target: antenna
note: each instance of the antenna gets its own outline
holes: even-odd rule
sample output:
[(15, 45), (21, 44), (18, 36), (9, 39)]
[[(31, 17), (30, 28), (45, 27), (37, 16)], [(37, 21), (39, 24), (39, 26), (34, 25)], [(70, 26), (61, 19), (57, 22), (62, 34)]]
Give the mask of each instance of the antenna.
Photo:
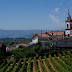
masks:
[(41, 37), (42, 35), (42, 29), (41, 31)]
[(69, 13), (69, 8), (68, 11)]
[(34, 34), (32, 32), (32, 38)]
[(68, 15), (69, 13), (69, 8), (68, 10)]

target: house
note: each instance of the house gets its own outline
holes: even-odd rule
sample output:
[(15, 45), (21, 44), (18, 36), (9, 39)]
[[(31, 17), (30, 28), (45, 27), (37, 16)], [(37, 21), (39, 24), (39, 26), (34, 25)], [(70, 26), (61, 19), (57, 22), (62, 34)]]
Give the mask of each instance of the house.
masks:
[(50, 36), (46, 34), (36, 34), (34, 35), (33, 35), (32, 39), (32, 43), (38, 43), (40, 41), (48, 40)]
[(36, 34), (32, 37), (32, 41), (33, 43), (37, 43), (43, 41), (56, 40), (57, 38), (64, 37), (64, 32), (46, 32), (43, 34)]
[(68, 47), (66, 48), (72, 47), (72, 39), (69, 37), (66, 37), (62, 38), (58, 39), (60, 40), (55, 41), (56, 44), (54, 45), (57, 47)]
[(56, 36), (57, 38), (62, 37), (64, 36), (64, 32), (48, 32), (44, 33), (47, 34), (51, 36)]
[(40, 42), (42, 46), (43, 47), (44, 47), (48, 48), (53, 46), (60, 47), (72, 47), (72, 20), (70, 15), (68, 11), (68, 16), (66, 18), (65, 23), (66, 27), (65, 28), (65, 32), (45, 32), (43, 35), (41, 30), (41, 34), (36, 34), (32, 36), (32, 43), (36, 43)]

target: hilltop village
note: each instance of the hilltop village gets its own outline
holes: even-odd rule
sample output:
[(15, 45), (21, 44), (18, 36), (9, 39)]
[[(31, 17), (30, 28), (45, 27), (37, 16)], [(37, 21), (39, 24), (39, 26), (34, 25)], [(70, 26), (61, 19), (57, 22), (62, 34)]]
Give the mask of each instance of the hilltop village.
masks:
[(72, 20), (70, 15), (68, 11), (68, 16), (66, 17), (65, 24), (66, 28), (65, 26), (65, 32), (48, 32), (42, 33), (42, 32), (41, 30), (41, 34), (38, 34), (32, 35), (32, 42), (27, 44), (23, 44), (23, 43), (16, 46), (17, 47), (19, 47), (21, 45), (27, 47), (34, 47), (34, 45), (40, 42), (42, 47), (44, 47), (49, 48), (54, 46), (57, 47), (72, 47)]
[[(71, 65), (72, 58), (71, 60), (72, 56), (72, 32), (71, 28), (72, 30), (72, 22), (70, 14), (68, 12), (68, 15), (65, 22), (66, 26), (65, 32), (48, 32), (42, 33), (42, 30), (40, 34), (36, 34), (32, 36), (32, 42), (26, 43), (22, 43), (24, 42), (16, 44), (15, 47), (10, 47), (12, 48), (6, 47), (1, 41), (0, 44), (0, 64), (1, 64), (0, 68), (0, 72), (11, 72), (9, 71), (14, 72), (35, 72), (36, 68), (37, 68), (38, 68), (36, 72), (38, 71), (39, 72), (60, 72), (58, 71), (62, 72), (66, 72), (66, 67), (68, 72), (72, 72), (71, 68), (70, 67), (72, 64)], [(36, 65), (37, 63), (37, 67), (35, 68), (34, 66)], [(13, 46), (12, 43), (11, 46)], [(46, 69), (48, 68), (49, 70)], [(40, 71), (41, 70), (43, 71)]]
[[(42, 30), (40, 34), (38, 34), (32, 35), (32, 42), (26, 43), (21, 43), (16, 45), (16, 49), (17, 48), (20, 46), (28, 47), (33, 48), (34, 48), (37, 43), (40, 43), (42, 47), (47, 48), (56, 47), (60, 47), (58, 48), (63, 47), (64, 48), (65, 47), (69, 47), (67, 48), (72, 47), (72, 20), (70, 15), (68, 11), (68, 16), (66, 17), (65, 24), (66, 28), (65, 26), (65, 32), (48, 32), (42, 33)], [(3, 47), (2, 43), (3, 44), (1, 41), (0, 46), (1, 44), (0, 51), (6, 51), (4, 50), (8, 51), (10, 49), (7, 47)]]
[(65, 24), (66, 28), (65, 26), (65, 32), (45, 32), (44, 34), (40, 33), (42, 34), (36, 34), (32, 36), (32, 41), (33, 43), (37, 43), (40, 42), (43, 48), (44, 47), (48, 47), (46, 48), (54, 46), (57, 47), (72, 47), (72, 20), (70, 15), (68, 11), (68, 16), (66, 17)]

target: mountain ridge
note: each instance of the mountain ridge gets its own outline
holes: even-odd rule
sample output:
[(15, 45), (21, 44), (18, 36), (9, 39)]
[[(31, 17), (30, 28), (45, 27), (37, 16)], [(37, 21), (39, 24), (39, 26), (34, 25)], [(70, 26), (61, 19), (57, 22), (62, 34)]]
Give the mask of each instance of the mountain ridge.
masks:
[[(41, 30), (4, 30), (0, 29), (0, 38), (31, 38), (32, 37), (32, 33), (33, 34), (39, 33), (37, 34), (41, 33)], [(42, 30), (42, 33), (49, 32), (51, 32), (52, 31), (53, 33), (53, 30), (46, 30)], [(56, 30), (54, 30), (54, 31), (58, 31)], [(60, 29), (59, 31), (61, 31)], [(63, 29), (63, 31), (64, 31), (64, 30)]]

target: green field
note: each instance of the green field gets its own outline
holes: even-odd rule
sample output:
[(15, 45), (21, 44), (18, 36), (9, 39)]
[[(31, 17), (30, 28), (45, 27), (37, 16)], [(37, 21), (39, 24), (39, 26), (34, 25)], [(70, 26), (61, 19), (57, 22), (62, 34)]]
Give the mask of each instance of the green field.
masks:
[(7, 60), (9, 61), (4, 60), (1, 62), (0, 63), (0, 72), (72, 72), (72, 55), (69, 51), (66, 53), (63, 52), (63, 56), (60, 52), (57, 57), (55, 53), (53, 57), (50, 55), (49, 54), (48, 58), (45, 56), (41, 57), (40, 55), (37, 59), (36, 57), (32, 58), (31, 57), (27, 58), (20, 58), (19, 60), (15, 60), (15, 58), (12, 62), (12, 60)]

